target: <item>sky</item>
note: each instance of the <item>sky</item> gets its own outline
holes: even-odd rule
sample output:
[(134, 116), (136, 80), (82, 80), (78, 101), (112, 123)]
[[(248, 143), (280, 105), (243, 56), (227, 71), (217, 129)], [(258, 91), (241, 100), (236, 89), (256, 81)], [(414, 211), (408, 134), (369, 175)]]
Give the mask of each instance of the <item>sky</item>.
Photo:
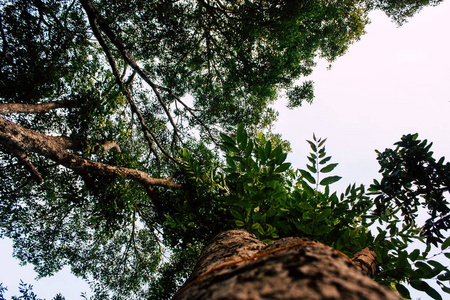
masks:
[[(445, 1), (437, 7), (428, 7), (399, 28), (380, 12), (371, 13), (372, 23), (365, 28), (367, 32), (360, 41), (352, 45), (346, 55), (337, 59), (328, 71), (328, 62), (320, 61), (309, 79), (315, 81), (315, 99), (313, 104), (292, 110), (285, 108), (286, 101), (282, 99), (274, 105), (280, 112), (279, 120), (273, 129), (291, 142), (292, 151), (287, 158), (295, 168), (304, 168), (309, 149), (306, 139), (311, 140), (314, 132), (317, 137), (328, 138), (326, 144), (327, 153), (339, 164), (334, 173), (344, 178), (333, 186), (339, 191), (343, 191), (349, 183), (368, 184), (379, 177), (375, 149), (382, 150), (393, 147), (403, 134), (418, 133), (420, 139), (427, 139), (434, 143), (432, 148), (436, 158), (450, 155), (450, 1)], [(89, 291), (89, 287), (81, 280), (71, 275), (68, 268), (54, 276), (36, 281), (32, 266), (19, 267), (19, 262), (12, 257), (12, 245), (10, 240), (0, 240), (0, 282), (10, 290), (4, 296), (17, 295), (19, 279), (34, 285), (34, 290), (40, 298), (50, 299), (60, 291), (68, 299), (81, 299), (80, 292)], [(412, 299), (430, 299), (425, 293), (415, 292)]]

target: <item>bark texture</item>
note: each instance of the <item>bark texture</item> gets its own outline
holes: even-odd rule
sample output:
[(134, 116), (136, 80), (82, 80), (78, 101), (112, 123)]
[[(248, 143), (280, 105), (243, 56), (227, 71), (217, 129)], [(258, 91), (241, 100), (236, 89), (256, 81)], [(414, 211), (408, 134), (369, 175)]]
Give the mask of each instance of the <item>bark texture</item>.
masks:
[(33, 104), (11, 103), (0, 103), (0, 114), (19, 113), (41, 113), (48, 112), (51, 110), (59, 108), (70, 108), (74, 105), (74, 101), (63, 100), (57, 101), (48, 102), (37, 104)]
[(31, 152), (36, 153), (54, 161), (80, 174), (93, 174), (110, 177), (117, 177), (122, 176), (126, 178), (134, 180), (140, 183), (147, 189), (151, 190), (153, 186), (162, 186), (172, 188), (179, 188), (180, 185), (164, 178), (153, 178), (143, 171), (122, 167), (109, 165), (82, 158), (68, 151), (67, 148), (74, 148), (78, 147), (78, 142), (66, 137), (53, 137), (41, 134), (26, 128), (20, 126), (4, 118), (0, 117), (0, 143), (7, 149), (13, 149), (24, 153)]
[[(275, 241), (267, 245), (257, 240), (255, 236), (243, 230), (231, 230), (218, 235), (205, 247), (191, 276), (173, 299), (177, 300), (188, 299), (213, 299), (217, 300), (234, 299), (246, 299), (250, 300), (267, 299), (343, 299), (347, 300), (356, 299), (402, 299), (398, 294), (379, 285), (370, 278), (362, 274), (360, 267), (355, 266), (354, 262), (342, 254), (322, 244), (308, 241), (300, 238), (287, 238)], [(364, 251), (364, 255), (371, 252)]]

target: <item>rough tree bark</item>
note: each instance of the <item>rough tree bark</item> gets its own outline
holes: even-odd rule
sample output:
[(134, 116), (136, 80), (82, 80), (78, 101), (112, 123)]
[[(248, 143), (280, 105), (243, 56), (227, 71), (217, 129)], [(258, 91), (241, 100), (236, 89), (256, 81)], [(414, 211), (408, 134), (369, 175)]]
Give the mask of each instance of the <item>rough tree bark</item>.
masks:
[(66, 100), (62, 100), (60, 101), (55, 101), (43, 103), (35, 104), (10, 103), (0, 103), (0, 114), (19, 113), (39, 113), (48, 112), (54, 109), (59, 108), (71, 108), (75, 102)]
[[(101, 163), (82, 158), (66, 150), (79, 147), (79, 142), (66, 137), (56, 137), (44, 135), (18, 125), (0, 116), (0, 144), (11, 152), (24, 153), (33, 152), (52, 160), (80, 174), (94, 174), (109, 177), (123, 177), (134, 180), (142, 184), (146, 189), (151, 190), (153, 186), (160, 186), (172, 188), (180, 188), (179, 184), (172, 182), (166, 178), (152, 178), (145, 172), (124, 167), (114, 166)], [(104, 147), (115, 147), (113, 142), (112, 144)]]
[(259, 241), (254, 235), (242, 230), (232, 230), (220, 234), (206, 245), (191, 276), (173, 299), (177, 300), (188, 299), (213, 299), (217, 300), (234, 299), (250, 299), (254, 300), (263, 299), (343, 299), (347, 300), (356, 299), (402, 299), (397, 293), (379, 285), (362, 272), (369, 274), (374, 271), (373, 254), (368, 248), (361, 251), (351, 260), (343, 254), (324, 245), (299, 238), (287, 238), (275, 241), (267, 245)]

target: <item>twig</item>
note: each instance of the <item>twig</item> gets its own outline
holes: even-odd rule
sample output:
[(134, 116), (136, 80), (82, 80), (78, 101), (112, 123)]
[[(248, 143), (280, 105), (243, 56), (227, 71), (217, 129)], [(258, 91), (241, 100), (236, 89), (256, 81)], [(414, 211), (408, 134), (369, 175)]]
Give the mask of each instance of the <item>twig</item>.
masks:
[(195, 114), (189, 106), (185, 104), (182, 100), (169, 89), (161, 86), (157, 86), (158, 88), (163, 90), (167, 92), (177, 101), (185, 107), (194, 118), (196, 121), (200, 123), (200, 125), (204, 127), (208, 133), (208, 134), (214, 143), (217, 144), (215, 139), (210, 131), (208, 126), (206, 126), (200, 118), (195, 115)]
[(6, 147), (19, 161), (30, 173), (33, 180), (37, 182), (38, 184), (42, 184), (43, 182), (43, 178), (34, 166), (32, 162), (29, 159), (25, 151), (21, 150), (17, 148), (10, 147)]

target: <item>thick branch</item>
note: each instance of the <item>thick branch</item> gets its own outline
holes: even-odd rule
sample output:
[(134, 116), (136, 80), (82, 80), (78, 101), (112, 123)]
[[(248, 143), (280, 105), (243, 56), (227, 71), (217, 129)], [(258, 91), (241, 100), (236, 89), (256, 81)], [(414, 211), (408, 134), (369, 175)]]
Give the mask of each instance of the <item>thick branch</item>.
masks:
[(73, 107), (74, 101), (64, 100), (56, 101), (48, 102), (37, 104), (33, 104), (11, 103), (0, 103), (0, 114), (17, 113), (43, 113), (48, 112), (53, 109), (62, 108), (69, 108)]
[(374, 276), (377, 270), (377, 263), (376, 259), (377, 257), (376, 253), (368, 248), (366, 248), (356, 253), (351, 260), (352, 260), (353, 264), (365, 275), (372, 277)]
[[(86, 143), (81, 140), (67, 137), (63, 136), (49, 136), (48, 138), (54, 142), (59, 144), (62, 148), (66, 149), (75, 150), (83, 150), (84, 147)], [(118, 144), (114, 141), (105, 141), (102, 143), (95, 143), (95, 145), (100, 146), (102, 147), (104, 151), (114, 150), (120, 154), (121, 150)]]
[(58, 138), (53, 138), (22, 127), (1, 117), (0, 118), (0, 142), (8, 148), (12, 148), (27, 152), (33, 152), (52, 160), (80, 174), (92, 174), (109, 177), (123, 177), (137, 181), (143, 185), (147, 189), (151, 189), (152, 186), (161, 186), (171, 188), (179, 188), (181, 185), (162, 178), (155, 178), (149, 177), (147, 173), (134, 169), (109, 165), (81, 158), (78, 156), (67, 151), (60, 143), (56, 142)]

